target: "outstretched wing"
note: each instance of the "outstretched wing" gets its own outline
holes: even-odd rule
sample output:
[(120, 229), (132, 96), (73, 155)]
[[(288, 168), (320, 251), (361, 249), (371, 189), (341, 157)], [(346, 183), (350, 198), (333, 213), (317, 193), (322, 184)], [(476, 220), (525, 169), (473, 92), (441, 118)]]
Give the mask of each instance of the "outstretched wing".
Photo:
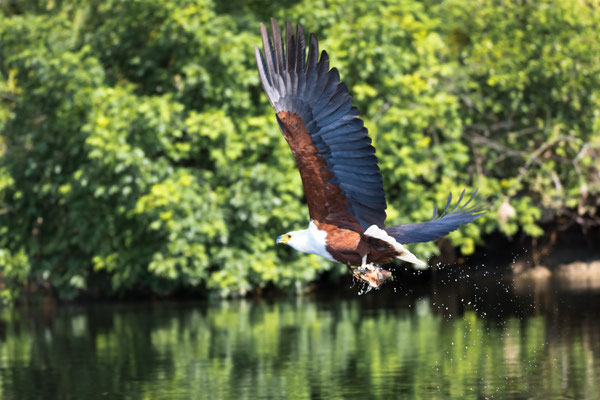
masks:
[(384, 228), (386, 203), (385, 194), (374, 148), (357, 110), (352, 104), (352, 99), (345, 84), (341, 83), (338, 71), (334, 68), (330, 70), (328, 55), (324, 50), (319, 59), (317, 38), (311, 34), (307, 59), (304, 31), (298, 23), (295, 37), (290, 22), (286, 23), (286, 44), (284, 48), (281, 30), (276, 21), (271, 19), (273, 42), (269, 37), (267, 30), (261, 23), (264, 56), (256, 46), (255, 53), (261, 83), (276, 113), (280, 127), (295, 157), (302, 179), (311, 218), (321, 221), (359, 223), (364, 228), (374, 225)]
[(421, 223), (393, 226), (385, 229), (387, 233), (396, 239), (399, 243), (404, 244), (426, 242), (440, 238), (457, 229), (462, 225), (469, 223), (473, 221), (485, 213), (487, 208), (485, 203), (485, 199), (470, 207), (468, 207), (477, 194), (476, 189), (470, 198), (462, 207), (458, 208), (462, 201), (465, 193), (464, 189), (458, 201), (450, 213), (448, 210), (451, 203), (452, 197), (450, 192), (447, 203), (444, 211), (440, 217), (436, 219), (438, 211), (434, 206), (433, 218), (429, 221)]

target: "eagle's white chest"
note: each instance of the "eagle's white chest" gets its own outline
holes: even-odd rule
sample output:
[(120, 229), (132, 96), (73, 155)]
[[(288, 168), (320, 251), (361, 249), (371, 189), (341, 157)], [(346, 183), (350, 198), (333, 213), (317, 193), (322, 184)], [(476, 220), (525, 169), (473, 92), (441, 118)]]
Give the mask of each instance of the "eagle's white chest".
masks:
[(319, 230), (312, 220), (309, 222), (309, 228), (306, 230), (298, 232), (299, 234), (295, 235), (293, 240), (289, 244), (294, 248), (305, 253), (314, 254), (321, 256), (331, 261), (337, 262), (326, 249), (326, 238), (327, 234), (325, 231)]

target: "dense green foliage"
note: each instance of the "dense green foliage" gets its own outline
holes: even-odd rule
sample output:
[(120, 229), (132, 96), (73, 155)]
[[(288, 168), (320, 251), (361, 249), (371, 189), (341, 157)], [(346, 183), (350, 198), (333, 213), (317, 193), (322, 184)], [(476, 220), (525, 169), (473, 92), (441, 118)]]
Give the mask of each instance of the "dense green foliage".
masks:
[[(388, 224), (415, 222), (430, 218), (434, 203), (442, 207), (448, 192), (479, 187), (482, 194), (494, 194), (495, 208), (480, 220), (450, 235), (451, 242), (469, 255), (485, 233), (541, 235), (540, 221), (562, 217), (585, 224), (598, 217), (600, 127), (600, 7), (573, 0), (538, 2), (487, 1), (359, 2), (306, 0), (276, 4), (259, 2), (165, 1), (40, 1), (3, 3), (0, 44), (0, 144), (3, 154), (0, 175), (0, 259), (5, 298), (24, 286), (49, 286), (68, 298), (85, 289), (97, 294), (134, 289), (165, 293), (178, 287), (195, 286), (225, 294), (240, 293), (272, 283), (279, 287), (300, 288), (333, 265), (316, 257), (301, 255), (273, 246), (276, 235), (305, 226), (308, 218), (298, 173), (258, 81), (252, 47), (260, 43), (258, 23), (272, 17), (302, 22), (306, 30), (316, 32), (354, 96), (377, 147), (389, 203)], [(422, 258), (437, 253), (434, 243), (412, 246)]]

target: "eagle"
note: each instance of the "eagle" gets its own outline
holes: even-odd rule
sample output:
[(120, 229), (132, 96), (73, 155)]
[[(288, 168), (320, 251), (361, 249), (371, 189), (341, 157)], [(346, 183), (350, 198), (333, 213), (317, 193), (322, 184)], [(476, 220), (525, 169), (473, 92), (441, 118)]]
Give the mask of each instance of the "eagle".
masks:
[(455, 206), (449, 212), (452, 196), (450, 192), (444, 212), (439, 216), (435, 205), (432, 219), (422, 223), (391, 226), (385, 226), (387, 204), (378, 162), (371, 140), (346, 85), (341, 82), (338, 70), (330, 67), (326, 50), (319, 55), (318, 40), (312, 33), (307, 44), (302, 24), (297, 24), (295, 34), (290, 22), (286, 22), (285, 45), (280, 26), (272, 17), (270, 37), (264, 23), (260, 25), (264, 53), (255, 45), (255, 55), (261, 84), (274, 110), (279, 127), (293, 154), (301, 177), (310, 219), (307, 229), (289, 232), (277, 238), (276, 243), (284, 243), (301, 252), (319, 255), (331, 261), (345, 264), (355, 277), (367, 283), (370, 287), (377, 288), (394, 277), (390, 271), (384, 269), (379, 265), (398, 259), (420, 266), (427, 265), (402, 245), (435, 240), (478, 218), (485, 212), (482, 202), (469, 206), (477, 193), (477, 189), (463, 206), (464, 189)]

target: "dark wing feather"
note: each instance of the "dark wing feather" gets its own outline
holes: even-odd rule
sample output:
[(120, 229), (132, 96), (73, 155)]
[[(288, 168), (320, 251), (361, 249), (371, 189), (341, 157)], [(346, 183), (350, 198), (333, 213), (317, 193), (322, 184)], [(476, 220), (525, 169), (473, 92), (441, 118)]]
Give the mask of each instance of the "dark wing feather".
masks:
[(440, 238), (457, 229), (462, 225), (472, 222), (486, 212), (487, 206), (485, 199), (470, 207), (468, 207), (477, 194), (476, 189), (468, 201), (459, 208), (465, 193), (464, 190), (453, 209), (449, 213), (448, 211), (452, 198), (451, 192), (449, 195), (445, 209), (441, 216), (437, 219), (437, 207), (434, 207), (434, 212), (433, 219), (429, 221), (421, 223), (394, 226), (386, 228), (387, 233), (393, 237), (401, 244), (428, 242)]
[[(344, 204), (347, 211), (365, 228), (374, 225), (384, 228), (386, 203), (382, 179), (367, 130), (358, 116), (358, 110), (352, 106), (352, 99), (345, 84), (341, 83), (338, 71), (334, 68), (330, 70), (328, 54), (323, 51), (320, 58), (317, 38), (311, 34), (306, 58), (306, 44), (302, 27), (298, 24), (295, 36), (290, 23), (286, 23), (285, 50), (280, 27), (272, 18), (272, 42), (265, 27), (261, 24), (264, 55), (255, 47), (255, 52), (261, 83), (276, 113), (283, 132), (290, 131), (286, 125), (284, 115), (295, 114), (300, 118), (306, 133), (326, 163), (326, 167), (331, 173), (326, 182), (320, 182), (322, 186), (333, 185), (340, 189), (328, 192), (343, 196), (343, 201), (335, 204)], [(302, 169), (307, 168), (303, 160), (299, 160), (294, 142), (287, 138), (297, 159), (307, 197), (326, 192), (324, 188), (315, 188), (315, 180), (308, 181), (308, 172), (303, 173)], [(308, 201), (311, 218), (316, 214), (313, 205), (318, 201)]]

